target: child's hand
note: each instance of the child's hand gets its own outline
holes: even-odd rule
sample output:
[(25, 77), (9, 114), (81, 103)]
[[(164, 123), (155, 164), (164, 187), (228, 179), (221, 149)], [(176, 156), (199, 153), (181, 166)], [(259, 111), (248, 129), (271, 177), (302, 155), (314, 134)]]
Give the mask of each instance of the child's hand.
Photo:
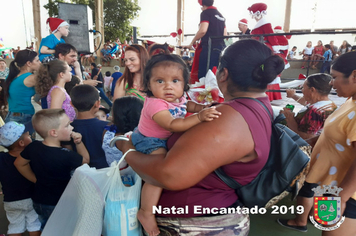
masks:
[(81, 143), (82, 141), (82, 136), (81, 134), (76, 132), (72, 132), (71, 134), (71, 138), (72, 137), (75, 144), (77, 145)]
[(217, 111), (215, 106), (212, 107), (206, 108), (205, 108), (202, 110), (197, 114), (198, 118), (201, 122), (206, 121), (212, 121), (214, 119), (218, 118), (221, 114), (222, 113)]

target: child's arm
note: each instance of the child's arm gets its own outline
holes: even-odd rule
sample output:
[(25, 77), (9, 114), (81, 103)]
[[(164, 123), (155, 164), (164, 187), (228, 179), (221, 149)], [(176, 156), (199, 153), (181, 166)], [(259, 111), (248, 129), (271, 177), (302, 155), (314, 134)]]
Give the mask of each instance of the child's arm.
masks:
[(190, 100), (188, 101), (187, 102), (187, 112), (194, 113), (195, 113), (199, 112), (205, 108), (210, 107), (207, 105), (203, 105)]
[(73, 65), (75, 73), (75, 75), (79, 77), (82, 82), (83, 79), (82, 73), (81, 71), (80, 64), (77, 60)]
[(61, 109), (64, 101), (66, 100), (65, 94), (62, 90), (58, 88), (54, 88), (51, 93), (51, 104), (49, 108), (52, 109)]
[(185, 118), (173, 118), (171, 114), (168, 110), (164, 110), (157, 113), (153, 116), (153, 120), (159, 125), (163, 128), (171, 132), (181, 132), (185, 131), (194, 126), (204, 121), (211, 121), (214, 119), (218, 118), (221, 113), (216, 110), (215, 107), (209, 107), (211, 108), (206, 108), (202, 110), (198, 113)]
[(54, 54), (55, 52), (55, 50), (54, 49), (50, 49), (46, 46), (42, 46), (40, 52), (42, 54)]
[(17, 169), (25, 178), (34, 183), (36, 183), (37, 180), (35, 175), (32, 170), (29, 164), (30, 160), (25, 159), (20, 156), (18, 156), (15, 161), (14, 164)]
[(76, 132), (72, 132), (71, 135), (76, 146), (77, 151), (78, 155), (79, 153), (83, 158), (82, 164), (89, 163), (90, 161), (90, 157), (88, 152), (85, 146), (82, 141), (82, 136), (81, 134)]

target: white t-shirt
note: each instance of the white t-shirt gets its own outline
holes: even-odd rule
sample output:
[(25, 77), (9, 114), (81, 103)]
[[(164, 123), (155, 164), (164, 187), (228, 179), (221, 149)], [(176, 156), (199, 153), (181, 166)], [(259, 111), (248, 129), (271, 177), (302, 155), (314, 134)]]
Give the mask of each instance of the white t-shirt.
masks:
[(311, 48), (305, 47), (304, 50), (304, 54), (311, 55), (313, 50), (314, 50), (314, 47), (309, 47)]

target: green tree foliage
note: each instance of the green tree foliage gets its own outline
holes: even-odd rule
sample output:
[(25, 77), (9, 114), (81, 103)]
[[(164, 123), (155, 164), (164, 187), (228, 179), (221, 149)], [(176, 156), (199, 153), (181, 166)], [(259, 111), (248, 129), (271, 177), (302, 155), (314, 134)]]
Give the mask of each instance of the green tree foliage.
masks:
[(63, 0), (49, 0), (48, 3), (49, 4), (44, 5), (44, 8), (48, 10), (48, 13), (50, 17), (58, 17), (58, 3), (62, 3), (65, 1)]

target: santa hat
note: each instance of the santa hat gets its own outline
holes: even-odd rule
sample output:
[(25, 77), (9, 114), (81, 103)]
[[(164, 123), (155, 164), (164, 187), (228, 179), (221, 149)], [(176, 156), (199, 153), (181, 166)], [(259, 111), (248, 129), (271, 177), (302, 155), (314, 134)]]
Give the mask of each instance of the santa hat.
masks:
[(248, 23), (247, 19), (243, 18), (245, 19), (242, 19), (238, 22), (239, 24), (248, 25)]
[(262, 18), (262, 15), (266, 15), (267, 14), (266, 9), (267, 11), (267, 5), (263, 3), (256, 3), (254, 4), (247, 9), (249, 10), (252, 17), (255, 18), (259, 19)]
[(60, 27), (65, 26), (69, 26), (69, 24), (65, 21), (59, 18), (48, 18), (46, 22), (48, 25), (49, 23), (50, 30), (51, 28), (52, 33), (55, 33), (58, 29)]
[(277, 26), (274, 28), (274, 32), (277, 33), (284, 33), (284, 31), (283, 31), (281, 26)]

